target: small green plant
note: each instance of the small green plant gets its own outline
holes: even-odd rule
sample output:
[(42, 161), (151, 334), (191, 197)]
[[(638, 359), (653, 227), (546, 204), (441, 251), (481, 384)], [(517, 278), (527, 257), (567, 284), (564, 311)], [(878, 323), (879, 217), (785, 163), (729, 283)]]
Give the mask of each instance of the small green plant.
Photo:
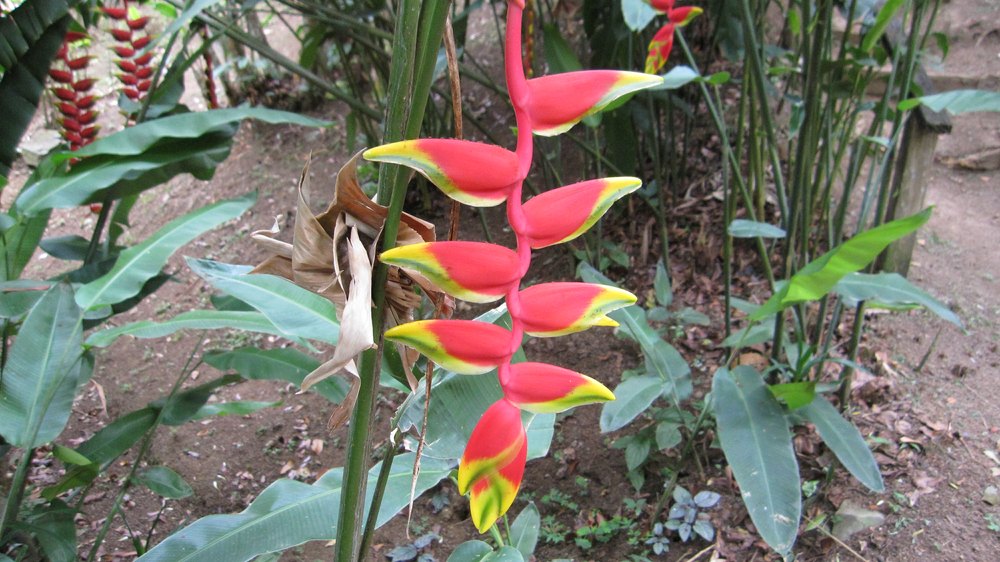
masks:
[(1000, 520), (993, 513), (989, 513), (983, 516), (987, 524), (987, 529), (995, 533), (1000, 534)]
[(547, 494), (542, 497), (541, 502), (548, 505), (560, 507), (572, 512), (576, 512), (579, 510), (579, 506), (576, 502), (572, 501), (572, 496), (553, 487)]
[(691, 538), (693, 533), (699, 535), (707, 541), (713, 541), (715, 536), (715, 528), (705, 511), (717, 505), (721, 497), (718, 493), (709, 491), (702, 491), (693, 496), (687, 489), (679, 485), (674, 488), (673, 495), (675, 503), (670, 509), (665, 527), (670, 530), (676, 531), (682, 542), (688, 542)]
[(669, 547), (670, 541), (665, 532), (666, 528), (663, 523), (657, 522), (653, 527), (651, 535), (644, 543), (649, 546), (653, 554), (658, 556), (664, 554), (669, 551)]
[(619, 533), (630, 529), (638, 525), (634, 520), (618, 515), (611, 518), (606, 518), (597, 511), (592, 511), (589, 519), (592, 523), (578, 527), (575, 531), (574, 543), (581, 549), (586, 551), (593, 548), (595, 542), (600, 543), (607, 543)]
[(553, 515), (547, 515), (541, 519), (540, 532), (540, 537), (548, 544), (561, 544), (565, 542), (571, 531), (568, 526), (562, 523)]

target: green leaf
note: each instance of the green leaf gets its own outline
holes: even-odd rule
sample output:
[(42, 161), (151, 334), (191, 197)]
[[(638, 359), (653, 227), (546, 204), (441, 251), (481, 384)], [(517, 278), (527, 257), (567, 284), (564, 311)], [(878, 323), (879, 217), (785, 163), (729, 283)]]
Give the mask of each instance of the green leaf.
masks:
[(238, 198), (221, 201), (189, 213), (170, 222), (141, 243), (122, 252), (111, 271), (99, 278), (79, 288), (76, 294), (76, 302), (84, 311), (118, 303), (138, 294), (146, 282), (157, 275), (177, 249), (193, 240), (205, 232), (241, 215), (252, 206), (256, 199), (256, 193), (251, 193)]
[(544, 46), (544, 50), (545, 60), (549, 67), (552, 73), (562, 73), (581, 70), (583, 66), (569, 44), (562, 35), (558, 27), (554, 24), (549, 23), (543, 26)]
[(729, 235), (735, 238), (754, 238), (758, 237), (767, 238), (786, 238), (786, 232), (782, 229), (771, 224), (741, 219), (736, 219), (731, 222), (728, 228)]
[(92, 461), (75, 450), (61, 445), (56, 444), (53, 448), (53, 456), (62, 462), (67, 465), (82, 466), (87, 466), (93, 464)]
[(878, 42), (882, 37), (892, 20), (903, 5), (906, 0), (887, 0), (879, 11), (874, 23), (864, 36), (861, 47), (864, 52), (871, 52)]
[(92, 465), (70, 467), (65, 477), (59, 482), (43, 490), (42, 496), (50, 500), (70, 489), (88, 484), (98, 475), (100, 467), (111, 463), (131, 447), (154, 425), (158, 410), (149, 407), (128, 413), (118, 418), (97, 432), (77, 448), (76, 452), (81, 456), (92, 461)]
[(655, 17), (657, 13), (650, 5), (642, 0), (621, 0), (621, 9), (624, 20), (628, 28), (633, 32), (639, 32), (645, 29), (648, 25)]
[(849, 304), (865, 301), (874, 301), (874, 304), (881, 304), (890, 306), (907, 305), (915, 305), (924, 307), (941, 318), (962, 328), (962, 323), (958, 316), (944, 304), (911, 283), (905, 278), (895, 273), (866, 274), (860, 273), (853, 273), (846, 276), (837, 283), (833, 290)]
[(657, 303), (664, 307), (669, 307), (673, 300), (673, 296), (669, 277), (662, 260), (657, 262), (656, 272), (654, 278), (654, 290)]
[(39, 245), (43, 251), (58, 259), (67, 260), (84, 261), (91, 241), (78, 235), (65, 235), (42, 239)]
[(790, 553), (795, 540), (801, 513), (801, 497), (799, 489), (799, 472), (786, 419), (780, 405), (768, 390), (761, 377), (753, 368), (741, 366), (731, 371), (722, 367), (714, 374), (712, 387), (713, 409), (716, 417), (721, 445), (738, 484), (750, 516), (762, 538), (774, 549), (783, 555)]
[(279, 406), (283, 403), (280, 401), (271, 402), (257, 401), (232, 401), (220, 403), (207, 404), (199, 409), (193, 417), (196, 420), (216, 416), (241, 415), (247, 415), (268, 408)]
[(655, 437), (658, 450), (662, 451), (676, 447), (682, 440), (682, 436), (678, 424), (671, 422), (662, 422), (657, 425)]
[(60, 500), (54, 500), (48, 504), (36, 504), (24, 517), (23, 521), (16, 522), (12, 527), (35, 536), (45, 555), (44, 559), (49, 562), (74, 562), (79, 560), (77, 553), (76, 532), (74, 519), (78, 512)]
[(629, 471), (634, 471), (644, 463), (648, 457), (651, 448), (651, 444), (649, 440), (636, 436), (632, 436), (625, 449), (625, 455), (626, 465)]
[(816, 395), (815, 388), (817, 383), (810, 381), (806, 382), (799, 382), (770, 385), (768, 387), (774, 397), (785, 404), (791, 410), (795, 410), (807, 405), (812, 402)]
[(605, 433), (618, 430), (628, 424), (638, 416), (647, 410), (659, 396), (662, 388), (662, 382), (658, 376), (648, 374), (629, 378), (614, 388), (615, 400), (605, 403), (602, 407), (600, 422), (600, 430)]
[[(920, 97), (919, 102), (935, 111), (945, 110), (953, 114), (959, 114), (971, 112), (995, 112), (1000, 111), (1000, 92), (981, 90), (957, 90), (948, 92)], [(902, 109), (903, 102), (899, 105)]]
[(32, 256), (41, 239), (48, 224), (50, 213), (45, 212), (29, 217), (17, 215), (17, 222), (3, 233), (0, 239), (0, 281), (9, 281), (18, 279)]
[(330, 125), (330, 122), (315, 119), (300, 114), (259, 107), (239, 107), (178, 114), (146, 122), (126, 128), (119, 132), (103, 138), (75, 152), (64, 152), (56, 158), (59, 162), (73, 157), (114, 156), (134, 156), (144, 153), (166, 138), (190, 140), (199, 138), (222, 126), (248, 119), (252, 119), (271, 124), (291, 124), (304, 126), (323, 127)]
[(292, 336), (336, 343), (339, 338), (339, 325), (333, 303), (326, 299), (283, 278), (264, 274), (249, 274), (251, 268), (247, 266), (235, 266), (209, 260), (187, 258), (188, 265), (197, 274), (218, 289), (240, 299), (254, 307), (267, 317), (282, 333)]
[(163, 425), (176, 426), (181, 425), (195, 418), (211, 396), (218, 388), (241, 381), (241, 377), (234, 375), (226, 375), (185, 390), (174, 395), (152, 401), (148, 404), (155, 409), (162, 409), (159, 420)]
[(529, 502), (527, 506), (524, 507), (511, 526), (510, 531), (510, 542), (513, 547), (517, 549), (525, 560), (529, 560), (533, 554), (536, 547), (539, 536), (540, 528), (540, 516), (538, 510), (533, 502)]
[[(245, 347), (226, 352), (212, 351), (205, 354), (203, 359), (208, 364), (221, 371), (235, 371), (245, 378), (252, 380), (282, 380), (300, 387), (303, 379), (310, 373), (320, 366), (320, 362), (313, 358), (292, 348), (264, 349)], [(340, 377), (332, 377), (319, 382), (310, 388), (334, 403), (342, 402), (350, 388), (349, 384)]]
[(52, 440), (61, 433), (69, 418), (78, 383), (89, 377), (90, 357), (82, 357), (82, 314), (73, 299), (73, 291), (68, 284), (58, 284), (49, 289), (30, 311), (12, 347), (0, 380), (0, 433), (11, 444), (26, 449), (34, 448)]
[(887, 223), (858, 234), (806, 265), (798, 272), (762, 306), (749, 316), (750, 320), (759, 320), (768, 315), (773, 314), (795, 303), (817, 300), (828, 294), (844, 276), (861, 270), (874, 260), (889, 244), (915, 231), (930, 218), (932, 208), (930, 207), (920, 213)]
[(524, 559), (518, 550), (510, 546), (503, 546), (498, 550), (485, 556), (481, 560), (481, 562), (524, 562)]
[(885, 488), (877, 462), (857, 428), (847, 420), (824, 398), (819, 397), (800, 410), (807, 419), (815, 425), (820, 436), (848, 471), (863, 484), (874, 492), (883, 492)]
[(148, 468), (138, 473), (136, 477), (136, 481), (145, 486), (157, 495), (169, 499), (182, 499), (193, 495), (193, 490), (189, 484), (178, 474), (167, 466), (160, 465)]
[(163, 38), (168, 38), (176, 32), (186, 29), (192, 20), (200, 14), (206, 9), (218, 3), (221, 0), (196, 0), (187, 6), (185, 10), (178, 16), (174, 7), (167, 4), (164, 5), (174, 9), (174, 16), (169, 18), (171, 22), (162, 33), (157, 34), (143, 52), (149, 51)]
[(469, 540), (459, 545), (451, 554), (448, 558), (446, 562), (480, 562), (488, 555), (494, 552), (491, 546), (483, 541), (475, 540)]
[(235, 125), (229, 125), (193, 139), (168, 138), (151, 147), (149, 151), (134, 156), (106, 155), (93, 156), (75, 164), (71, 169), (58, 171), (55, 175), (27, 183), (15, 202), (15, 208), (24, 215), (31, 216), (53, 208), (68, 208), (102, 200), (107, 196), (119, 198), (138, 193), (161, 184), (179, 174), (189, 173), (200, 179), (210, 179), (217, 165), (228, 156), (236, 129)]
[[(662, 339), (658, 332), (649, 325), (644, 312), (640, 307), (634, 305), (611, 312), (609, 316), (621, 324), (623, 332), (638, 343), (643, 351), (646, 371), (659, 377), (663, 383), (662, 394), (673, 402), (678, 403), (690, 396), (693, 391), (690, 368), (674, 347)], [(587, 263), (582, 261), (577, 269), (578, 276), (585, 281), (610, 285), (616, 285)]]
[[(316, 483), (310, 485), (290, 479), (280, 479), (269, 486), (242, 512), (237, 514), (211, 515), (202, 518), (172, 534), (140, 558), (141, 562), (190, 562), (206, 560), (248, 560), (258, 555), (287, 549), (312, 540), (331, 540), (335, 538), (342, 483), (342, 467), (328, 470)], [(405, 453), (396, 457), (390, 473), (384, 499), (376, 524), (381, 526), (408, 504), (414, 453)], [(418, 495), (437, 484), (451, 472), (452, 464), (426, 456), (421, 461), (421, 470), (417, 487)], [(381, 462), (369, 470), (369, 479), (374, 483), (380, 469)], [(370, 505), (373, 489), (369, 486), (366, 504)]]
[(649, 88), (651, 90), (669, 90), (678, 89), (700, 78), (700, 75), (694, 70), (688, 66), (680, 65), (673, 68), (663, 76), (663, 80), (662, 84)]
[(4, 185), (17, 154), (16, 150), (36, 111), (47, 79), (50, 65), (62, 43), (71, 18), (67, 16), (70, 4), (64, 0), (33, 0), (24, 2), (0, 20), (0, 68), (4, 69), (0, 82), (0, 146), (0, 188)]
[(121, 336), (127, 335), (142, 339), (148, 339), (168, 336), (182, 330), (231, 329), (272, 334), (281, 336), (285, 334), (273, 325), (264, 315), (256, 312), (203, 310), (198, 310), (181, 314), (164, 322), (141, 321), (96, 332), (90, 335), (86, 341), (86, 346), (105, 347), (110, 345)]
[(714, 86), (718, 86), (722, 85), (726, 83), (730, 80), (731, 76), (730, 72), (724, 71), (720, 71), (704, 78), (704, 81), (709, 84)]

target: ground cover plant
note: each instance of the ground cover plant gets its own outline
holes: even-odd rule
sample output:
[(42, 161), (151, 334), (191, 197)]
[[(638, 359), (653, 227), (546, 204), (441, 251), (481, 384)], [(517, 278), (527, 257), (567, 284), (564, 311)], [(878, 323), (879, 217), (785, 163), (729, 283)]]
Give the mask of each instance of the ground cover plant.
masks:
[[(516, 148), (426, 136), (425, 114), (436, 132), (461, 129), (460, 56), (454, 45), (449, 3), (401, 1), (371, 20), (344, 15), (357, 7), (283, 3), (310, 17), (307, 54), (315, 63), (334, 30), (352, 29), (351, 49), (339, 43), (329, 68), (342, 69), (357, 97), (303, 66), (293, 64), (234, 23), (253, 9), (221, 10), (198, 1), (170, 11), (163, 42), (146, 33), (150, 22), (136, 4), (92, 8), (51, 1), (24, 2), (2, 20), (2, 111), (10, 117), (0, 156), (8, 169), (49, 75), (65, 147), (43, 159), (2, 216), (3, 326), (0, 432), (12, 463), (0, 535), (10, 559), (78, 558), (75, 516), (110, 465), (124, 461), (128, 468), (85, 556), (95, 560), (113, 524), (122, 521), (130, 490), (142, 485), (167, 500), (189, 497), (192, 489), (168, 458), (149, 456), (159, 426), (274, 408), (278, 401), (208, 402), (213, 394), (247, 380), (279, 379), (336, 403), (330, 425), (348, 424), (344, 468), (330, 467), (314, 481), (275, 478), (238, 513), (206, 515), (154, 542), (152, 529), (127, 535), (142, 560), (248, 560), (331, 539), (337, 560), (361, 559), (378, 547), (375, 531), (429, 490), (469, 494), (466, 527), (488, 536), (446, 544), (441, 528), (426, 529), (384, 551), (392, 560), (431, 559), (446, 549), (449, 560), (524, 559), (554, 552), (588, 557), (627, 547), (633, 560), (676, 554), (691, 541), (704, 554), (723, 546), (721, 516), (744, 505), (754, 532), (780, 557), (791, 557), (804, 530), (836, 531), (822, 519), (803, 521), (803, 513), (841, 466), (872, 492), (885, 489), (871, 441), (849, 420), (868, 310), (924, 308), (960, 326), (956, 313), (899, 274), (877, 270), (881, 253), (928, 222), (930, 209), (908, 216), (895, 215), (908, 124), (920, 105), (958, 113), (996, 109), (997, 95), (976, 90), (924, 96), (913, 81), (937, 8), (933, 2), (888, 2), (882, 5), (793, 2), (782, 12), (785, 39), (781, 46), (765, 44), (766, 3), (724, 2), (705, 6), (714, 27), (737, 26), (734, 66), (704, 77), (685, 38), (701, 8), (665, 2), (584, 3), (590, 22), (581, 33), (601, 56), (636, 70), (583, 70), (549, 5), (504, 2), (504, 84), (494, 84), (512, 103)], [(244, 118), (322, 128), (327, 122), (251, 106), (193, 112), (179, 102), (181, 78), (195, 64), (212, 65), (212, 44), (224, 36), (235, 39), (350, 106), (346, 143), (377, 136), (374, 121), (385, 109), (383, 143), (346, 161), (330, 185), (311, 186), (308, 165), (298, 183), (294, 227), (252, 233), (268, 256), (256, 267), (191, 256), (186, 263), (216, 294), (211, 309), (188, 310), (168, 319), (117, 320), (168, 281), (165, 264), (179, 248), (251, 208), (254, 194), (223, 200), (173, 219), (137, 245), (123, 242), (138, 196), (183, 173), (206, 180), (228, 156), (238, 125)], [(164, 397), (132, 409), (72, 448), (59, 442), (75, 401), (92, 375), (95, 352), (123, 337), (161, 338), (189, 330), (231, 329), (272, 335), (300, 348), (266, 346), (192, 352)], [(669, 239), (678, 163), (687, 158), (695, 133), (673, 134), (705, 117), (721, 159), (713, 263), (721, 267), (722, 318), (676, 304)], [(598, 486), (579, 474), (568, 491), (532, 483), (530, 458), (574, 464), (558, 430), (569, 407), (604, 401), (590, 431), (619, 432), (599, 454), (624, 456), (622, 473), (637, 495), (614, 499), (610, 514), (582, 503)], [(458, 202), (481, 209), (506, 203), (502, 224), (516, 248), (439, 236), (431, 223), (402, 211), (412, 176), (407, 166)], [(571, 334), (591, 327), (615, 327), (633, 355), (624, 373), (602, 368), (605, 383), (577, 372), (570, 353), (555, 359), (567, 367), (529, 360), (543, 344), (533, 338)], [(90, 40), (67, 15), (76, 8), (92, 37), (92, 17), (112, 29), (126, 129), (104, 136), (91, 110)], [(661, 239), (634, 256), (609, 233), (625, 220), (610, 207), (631, 192)], [(530, 265), (571, 242), (581, 283), (556, 280), (528, 285)], [(54, 210), (93, 204), (92, 236), (45, 237)], [(51, 278), (23, 278), (36, 248), (71, 264), (67, 272)], [(31, 483), (32, 464), (50, 453), (64, 468), (60, 481), (41, 490)], [(563, 184), (562, 144), (579, 148), (586, 177), (620, 176)], [(817, 470), (795, 440), (814, 431), (837, 460)], [(706, 363), (683, 355), (690, 332), (715, 336), (716, 358)], [(533, 18), (541, 19), (548, 67), (567, 71), (533, 76)], [(489, 303), (503, 298), (505, 304), (461, 321), (449, 318), (460, 302)], [(883, 62), (891, 65), (881, 100), (862, 97)], [(724, 465), (733, 473), (732, 496), (703, 475)], [(883, 41), (894, 19), (906, 25), (905, 49)], [(230, 374), (184, 387), (203, 364)], [(381, 427), (376, 412), (387, 396), (402, 396)], [(644, 276), (652, 288), (638, 297), (621, 288)], [(633, 151), (617, 152), (623, 135), (639, 140)], [(357, 60), (376, 63), (368, 86)], [(838, 8), (848, 23), (843, 31), (833, 24)], [(735, 100), (736, 115), (724, 113), (725, 100)], [(384, 163), (376, 172), (361, 158)]]

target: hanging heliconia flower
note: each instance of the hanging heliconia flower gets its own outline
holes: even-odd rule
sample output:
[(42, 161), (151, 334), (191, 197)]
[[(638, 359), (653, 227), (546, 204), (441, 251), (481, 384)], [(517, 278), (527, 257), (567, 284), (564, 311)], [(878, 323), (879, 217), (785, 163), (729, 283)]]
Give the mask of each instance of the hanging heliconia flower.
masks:
[(115, 62), (121, 72), (116, 75), (122, 85), (122, 93), (131, 100), (138, 101), (147, 94), (152, 84), (152, 75), (154, 70), (151, 64), (153, 57), (153, 51), (141, 52), (153, 40), (146, 30), (150, 17), (139, 15), (127, 0), (123, 0), (121, 6), (111, 7), (102, 7), (101, 11), (114, 22), (109, 32), (117, 43), (113, 48), (118, 57)]
[(95, 125), (96, 113), (93, 109), (95, 98), (89, 93), (95, 81), (85, 75), (91, 56), (83, 52), (78, 46), (89, 36), (82, 32), (71, 31), (67, 33), (48, 74), (54, 83), (51, 90), (57, 100), (56, 105), (60, 113), (59, 122), (63, 138), (69, 143), (70, 149), (74, 151), (94, 141), (99, 127)]
[[(214, 71), (214, 62), (211, 48), (208, 46), (204, 50), (202, 57), (204, 63), (204, 67), (202, 87), (205, 96), (208, 109), (217, 109), (220, 107), (218, 99)], [(203, 43), (208, 45), (209, 41), (208, 31), (206, 25), (200, 25), (199, 34)]]
[(668, 21), (654, 36), (649, 45), (647, 58), (645, 64), (645, 73), (655, 74), (666, 64), (673, 46), (675, 28), (685, 26), (703, 12), (701, 8), (692, 6), (676, 8), (674, 6), (675, 0), (648, 0), (654, 11), (667, 16)]
[(473, 430), (457, 471), (459, 492), (469, 494), (473, 523), (483, 533), (510, 508), (521, 483), (527, 456), (527, 441), (520, 410), (543, 413), (560, 412), (575, 406), (615, 399), (610, 390), (594, 379), (568, 369), (542, 363), (510, 363), (525, 334), (547, 337), (569, 334), (595, 326), (616, 326), (607, 313), (636, 302), (635, 295), (614, 287), (582, 283), (546, 283), (522, 289), (520, 285), (530, 265), (531, 250), (571, 240), (589, 229), (617, 200), (641, 186), (639, 178), (595, 179), (557, 188), (522, 203), (523, 183), (532, 163), (533, 135), (557, 135), (624, 95), (662, 83), (662, 78), (641, 73), (604, 70), (581, 71), (529, 79), (524, 73), (521, 38), (524, 3), (514, 0), (508, 4), (505, 62), (507, 84), (516, 117), (517, 143), (514, 151), (487, 144), (450, 139), (421, 139), (398, 142), (366, 150), (365, 159), (413, 167), (451, 198), (468, 205), (484, 207), (507, 202), (507, 217), (517, 242), (516, 250), (488, 243), (456, 241), (413, 244), (383, 252), (381, 261), (418, 273), (455, 298), (482, 303), (505, 299), (511, 322), (511, 330), (483, 322), (464, 320), (424, 320), (402, 324), (385, 332), (388, 339), (411, 346), (445, 369), (461, 374), (484, 374), (496, 368), (503, 397), (489, 407)]

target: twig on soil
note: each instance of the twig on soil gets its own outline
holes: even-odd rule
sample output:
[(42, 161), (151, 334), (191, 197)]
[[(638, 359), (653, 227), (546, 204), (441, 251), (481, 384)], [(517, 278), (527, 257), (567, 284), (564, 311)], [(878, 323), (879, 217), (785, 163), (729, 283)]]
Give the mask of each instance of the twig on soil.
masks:
[(839, 545), (845, 549), (859, 560), (863, 562), (870, 562), (856, 551), (844, 542), (838, 538), (821, 526), (817, 526), (816, 529), (826, 536), (832, 539)]
[(694, 562), (699, 559), (704, 555), (708, 553), (716, 546), (712, 544), (695, 554), (691, 557), (684, 560), (683, 562)]

